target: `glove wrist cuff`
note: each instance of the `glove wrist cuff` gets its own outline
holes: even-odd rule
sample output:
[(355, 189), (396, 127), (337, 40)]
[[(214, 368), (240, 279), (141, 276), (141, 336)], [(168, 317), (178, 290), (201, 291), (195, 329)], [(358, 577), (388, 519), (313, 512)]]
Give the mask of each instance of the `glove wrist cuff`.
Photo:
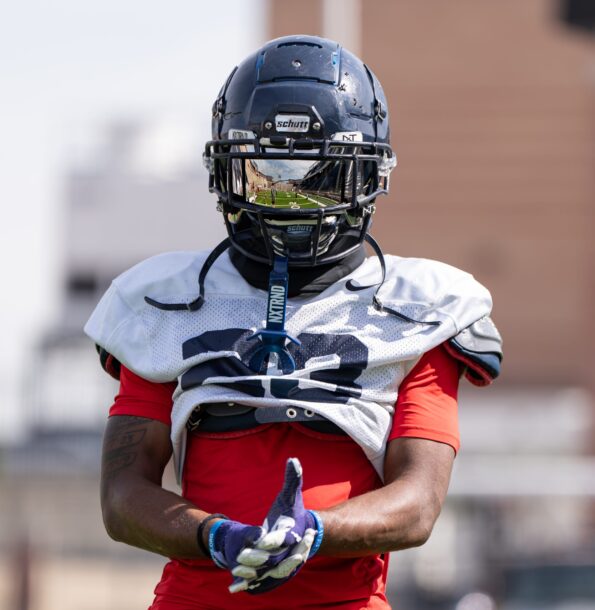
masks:
[(313, 543), (308, 556), (308, 559), (314, 556), (318, 551), (322, 543), (324, 535), (324, 525), (322, 520), (320, 516), (317, 512), (312, 510), (307, 510), (314, 520), (317, 532)]
[(229, 519), (226, 515), (219, 513), (213, 513), (204, 518), (199, 524), (197, 530), (196, 536), (198, 545), (203, 554), (206, 558), (210, 558), (211, 554), (209, 549), (203, 538), (205, 526), (212, 520), (215, 519)]
[(208, 549), (210, 557), (217, 567), (224, 569), (228, 567), (224, 561), (224, 557), (222, 553), (217, 553), (215, 545), (215, 537), (220, 527), (225, 524), (227, 520), (223, 519), (222, 520), (215, 522), (211, 527), (209, 531), (208, 542)]

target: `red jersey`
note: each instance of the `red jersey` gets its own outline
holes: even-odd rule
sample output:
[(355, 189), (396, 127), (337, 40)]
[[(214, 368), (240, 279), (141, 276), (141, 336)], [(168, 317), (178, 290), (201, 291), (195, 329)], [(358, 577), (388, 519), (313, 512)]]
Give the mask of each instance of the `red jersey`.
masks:
[[(281, 487), (287, 457), (298, 457), (303, 467), (303, 497), (306, 508), (321, 510), (380, 487), (383, 483), (360, 447), (348, 436), (316, 432), (298, 423), (275, 423), (235, 432), (221, 433), (195, 432), (189, 435), (181, 494), (206, 512), (220, 512), (243, 523), (260, 524)], [(308, 561), (295, 577), (275, 590), (262, 595), (230, 594), (227, 589), (232, 576), (208, 560), (172, 559), (165, 567), (151, 610), (262, 609), (298, 608), (319, 609), (332, 607), (347, 610), (386, 610), (390, 608), (385, 595), (388, 555), (372, 555), (358, 558), (315, 557)], [(458, 365), (441, 346), (425, 354), (400, 386), (389, 441), (401, 437), (417, 437), (447, 443), (457, 452), (459, 445), (457, 414)], [(110, 415), (134, 415), (158, 420), (169, 425), (175, 383), (159, 384), (146, 381), (122, 366), (120, 391), (110, 411)]]

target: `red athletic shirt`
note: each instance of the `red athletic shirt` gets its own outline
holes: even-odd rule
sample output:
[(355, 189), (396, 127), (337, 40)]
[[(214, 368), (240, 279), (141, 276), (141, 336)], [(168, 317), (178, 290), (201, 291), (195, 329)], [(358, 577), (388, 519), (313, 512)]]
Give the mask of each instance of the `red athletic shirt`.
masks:
[[(347, 436), (319, 433), (297, 423), (279, 423), (231, 433), (194, 433), (189, 436), (181, 494), (205, 511), (220, 512), (245, 523), (261, 524), (282, 483), (287, 457), (299, 457), (304, 471), (303, 494), (306, 508), (324, 509), (381, 486), (381, 481), (360, 447)], [(293, 579), (269, 593), (254, 596), (244, 593), (230, 595), (226, 589), (232, 579), (228, 572), (217, 568), (208, 560), (171, 560), (165, 567), (162, 579), (155, 589), (156, 598), (150, 610), (197, 610), (216, 609), (261, 610), (339, 608), (345, 610), (388, 610), (385, 591), (388, 556), (373, 555), (354, 559), (314, 556)], [(458, 365), (441, 346), (425, 354), (401, 384), (389, 440), (401, 437), (418, 437), (450, 444), (456, 452), (459, 447), (457, 416)], [(175, 383), (158, 384), (146, 381), (122, 366), (119, 394), (110, 410), (110, 415), (132, 415), (155, 419), (169, 425)]]

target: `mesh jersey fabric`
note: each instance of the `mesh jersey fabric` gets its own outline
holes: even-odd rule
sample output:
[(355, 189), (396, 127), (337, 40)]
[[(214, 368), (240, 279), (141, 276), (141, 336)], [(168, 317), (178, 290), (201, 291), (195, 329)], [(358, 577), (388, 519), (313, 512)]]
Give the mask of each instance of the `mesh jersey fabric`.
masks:
[(384, 453), (400, 384), (422, 355), (491, 311), (490, 293), (467, 273), (435, 261), (386, 256), (386, 280), (379, 295), (384, 305), (414, 320), (408, 320), (375, 310), (372, 300), (380, 269), (376, 257), (368, 259), (348, 276), (317, 295), (288, 299), (286, 331), (301, 340), (301, 346), (290, 346), (298, 366), (292, 374), (276, 375), (252, 371), (247, 365), (259, 343), (248, 338), (264, 325), (267, 293), (246, 283), (225, 254), (215, 262), (205, 280), (206, 301), (198, 312), (158, 310), (144, 302), (146, 294), (162, 302), (184, 302), (196, 297), (196, 279), (206, 253), (172, 253), (147, 260), (116, 279), (85, 326), (86, 333), (127, 367), (150, 381), (178, 380), (172, 413), (171, 435), (177, 474), (181, 475), (187, 450), (187, 420), (197, 404), (232, 403), (265, 409), (271, 406), (296, 406), (316, 412), (340, 427), (360, 445), (382, 478)]
[[(192, 433), (189, 438), (182, 488), (183, 495), (202, 509), (211, 512), (220, 512), (247, 523), (261, 523), (282, 482), (285, 459), (298, 456), (304, 468), (304, 502), (309, 509), (324, 509), (381, 486), (379, 477), (360, 447), (348, 436), (317, 433), (298, 424), (267, 424), (247, 431), (227, 433)], [(389, 606), (385, 596), (387, 557), (374, 555), (366, 557), (345, 559), (319, 556), (309, 561), (294, 579), (264, 596), (232, 595), (226, 590), (231, 576), (206, 560), (171, 560), (165, 568), (151, 610), (203, 610), (209, 608), (244, 610), (290, 608), (341, 608), (345, 610), (387, 610)], [(411, 436), (444, 442), (458, 449), (457, 409), (458, 365), (441, 346), (425, 354), (403, 382), (397, 403), (390, 439)], [(135, 415), (158, 420), (169, 426), (174, 383), (150, 383), (123, 367), (120, 392), (110, 410), (110, 415)]]

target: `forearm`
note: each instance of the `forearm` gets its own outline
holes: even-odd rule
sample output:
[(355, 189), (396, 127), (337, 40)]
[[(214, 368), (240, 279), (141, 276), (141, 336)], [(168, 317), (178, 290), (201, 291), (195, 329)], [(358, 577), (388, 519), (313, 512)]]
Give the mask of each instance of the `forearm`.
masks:
[(405, 438), (390, 443), (387, 449), (385, 464), (385, 486), (349, 500), (319, 513), (326, 528), (320, 553), (325, 555), (346, 556), (359, 556), (393, 551), (421, 545), (429, 538), (446, 496), (454, 454), (451, 446), (423, 439)]
[[(169, 428), (162, 423), (141, 417), (117, 416), (109, 419), (106, 429), (102, 459), (101, 492), (101, 504), (104, 522), (109, 535), (116, 540), (170, 557), (204, 558), (197, 540), (198, 525), (208, 514), (177, 494), (162, 489), (161, 482), (164, 469), (171, 456), (171, 444), (169, 438)], [(207, 532), (202, 536), (205, 542)]]
[(199, 524), (208, 514), (175, 493), (170, 492), (151, 482), (133, 477), (127, 477), (119, 480), (102, 504), (105, 526), (110, 536), (118, 541), (169, 557), (204, 558), (197, 541), (197, 533)]
[(351, 499), (327, 510), (319, 512), (324, 524), (324, 538), (319, 553), (324, 555), (341, 556), (360, 556), (393, 551), (421, 545), (427, 540), (440, 510), (439, 502), (424, 498), (406, 479), (394, 482), (390, 485)]

